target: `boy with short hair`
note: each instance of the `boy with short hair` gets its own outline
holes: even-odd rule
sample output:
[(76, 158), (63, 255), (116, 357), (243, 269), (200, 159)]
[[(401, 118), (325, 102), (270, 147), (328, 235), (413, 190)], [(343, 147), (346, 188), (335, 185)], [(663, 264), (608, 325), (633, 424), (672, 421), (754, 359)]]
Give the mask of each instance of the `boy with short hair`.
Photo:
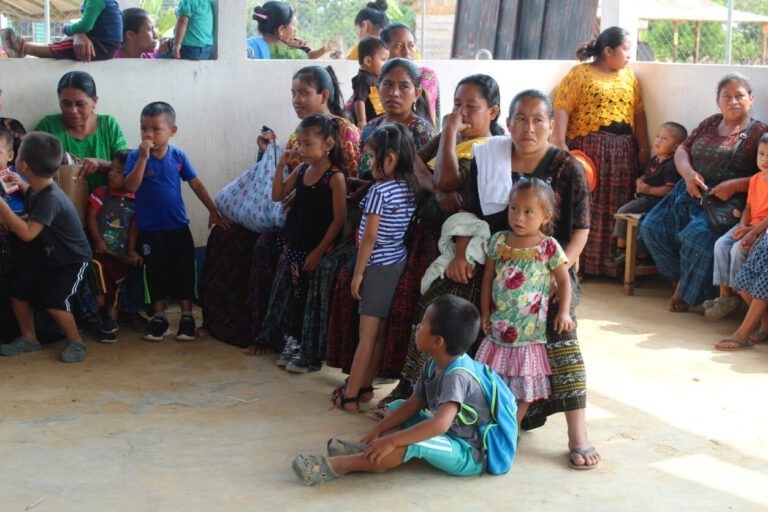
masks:
[(138, 232), (135, 220), (135, 205), (134, 194), (125, 191), (123, 172), (130, 150), (120, 150), (113, 156), (111, 169), (108, 174), (108, 185), (97, 187), (89, 197), (86, 218), (86, 225), (94, 246), (94, 255), (91, 266), (95, 281), (95, 296), (99, 309), (99, 341), (105, 343), (117, 342), (117, 315), (118, 295), (121, 284), (128, 275), (132, 265), (139, 262), (140, 258), (136, 251)]
[(351, 121), (362, 130), (367, 123), (384, 112), (380, 99), (378, 88), (379, 78), (382, 68), (389, 56), (389, 52), (387, 46), (379, 37), (367, 36), (360, 41), (358, 47), (358, 61), (360, 65), (359, 73), (352, 80), (353, 91)]
[[(394, 468), (413, 458), (422, 459), (449, 474), (461, 476), (477, 475), (483, 472), (483, 443), (478, 429), (490, 421), (491, 417), (486, 395), (471, 375), (464, 371), (444, 372), (451, 362), (465, 354), (475, 340), (480, 326), (480, 314), (471, 302), (453, 295), (445, 295), (436, 299), (427, 309), (416, 333), (416, 346), (429, 356), (410, 398), (389, 403), (389, 412), (360, 443), (331, 439), (328, 443), (328, 457), (319, 455), (299, 455), (294, 459), (292, 467), (304, 484), (309, 485), (336, 479), (350, 472), (377, 472)], [(474, 408), (478, 415), (477, 422), (470, 426), (462, 424), (457, 417), (463, 403)], [(431, 410), (431, 415), (422, 411), (426, 406)], [(434, 375), (428, 372), (434, 365)]]
[(12, 356), (41, 349), (35, 332), (33, 303), (44, 306), (69, 340), (61, 356), (63, 362), (81, 362), (85, 356), (85, 347), (72, 314), (70, 300), (75, 293), (92, 257), (92, 252), (74, 205), (53, 180), (63, 157), (61, 142), (55, 137), (44, 132), (30, 132), (23, 140), (16, 163), (17, 169), (29, 184), (19, 183), (26, 190), (27, 220), (19, 218), (4, 201), (0, 201), (0, 220), (23, 241), (28, 242), (40, 237), (42, 250), (10, 285), (12, 307), (22, 334), (8, 344), (0, 346), (0, 355)]
[[(686, 128), (677, 122), (664, 122), (658, 129), (653, 146), (654, 155), (649, 162), (643, 174), (636, 181), (636, 190), (635, 199), (619, 208), (616, 213), (647, 213), (670, 191), (680, 178), (674, 163), (674, 154), (677, 148), (688, 136)], [(613, 263), (622, 263), (625, 258), (627, 223), (622, 219), (616, 219), (613, 235), (617, 240), (618, 253)]]
[(186, 181), (209, 212), (209, 227), (215, 224), (228, 229), (232, 222), (219, 214), (205, 187), (183, 151), (167, 143), (177, 132), (175, 109), (166, 102), (153, 102), (143, 108), (140, 120), (142, 141), (138, 149), (129, 154), (125, 169), (125, 191), (135, 192), (136, 220), (139, 230), (140, 253), (146, 266), (146, 293), (155, 313), (147, 328), (144, 339), (151, 341), (161, 341), (170, 331), (164, 309), (166, 297), (173, 297), (179, 300), (182, 314), (176, 337), (179, 341), (195, 340), (195, 323), (192, 313), (192, 302), (196, 295), (196, 278), (194, 245), (181, 192), (181, 181)]

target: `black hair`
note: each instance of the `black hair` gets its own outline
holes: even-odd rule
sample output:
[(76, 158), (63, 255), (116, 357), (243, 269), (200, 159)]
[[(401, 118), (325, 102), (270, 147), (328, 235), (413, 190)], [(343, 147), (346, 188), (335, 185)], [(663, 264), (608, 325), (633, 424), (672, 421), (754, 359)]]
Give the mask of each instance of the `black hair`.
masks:
[(675, 139), (678, 144), (683, 142), (688, 137), (688, 133), (686, 128), (682, 124), (675, 122), (670, 121), (668, 122), (664, 122), (661, 126), (671, 131), (674, 135)]
[(252, 16), (258, 25), (258, 30), (262, 35), (267, 34), (276, 36), (278, 31), (279, 27), (289, 25), (295, 14), (294, 9), (288, 3), (281, 1), (270, 1), (258, 6), (254, 7)]
[(363, 66), (365, 57), (373, 57), (379, 51), (383, 49), (387, 49), (387, 45), (379, 37), (373, 36), (366, 36), (358, 42), (358, 63)]
[[(3, 126), (0, 126), (0, 145), (3, 145), (7, 151), (14, 151), (15, 155), (15, 147), (14, 145), (15, 141), (13, 133), (9, 130)], [(10, 162), (6, 161), (0, 161), (0, 168), (5, 166)]]
[(170, 127), (175, 126), (176, 120), (176, 113), (174, 108), (169, 103), (158, 101), (149, 104), (144, 107), (141, 112), (141, 117), (153, 117), (163, 115)]
[(762, 134), (758, 142), (758, 145), (768, 143), (768, 132), (766, 132)]
[(54, 176), (62, 162), (63, 154), (62, 145), (58, 138), (45, 132), (31, 132), (26, 134), (19, 150), (19, 159), (23, 161), (35, 175), (44, 178), (49, 178)]
[[(404, 69), (412, 81), (416, 91), (421, 89), (421, 69), (411, 61), (403, 58), (394, 58), (389, 60), (383, 65), (380, 76), (380, 82), (390, 72), (394, 69), (399, 68)], [(415, 103), (415, 113), (431, 124), (432, 122), (432, 114), (430, 104), (426, 97), (425, 91), (422, 90), (422, 94), (418, 98)]]
[(629, 36), (629, 31), (617, 26), (612, 26), (602, 31), (597, 38), (579, 45), (576, 50), (576, 58), (580, 61), (585, 61), (591, 59), (597, 61), (601, 59), (605, 48), (609, 48), (614, 49), (623, 45), (625, 41)]
[(518, 193), (522, 191), (531, 191), (540, 199), (542, 206), (546, 213), (550, 215), (550, 219), (540, 227), (540, 231), (547, 235), (552, 235), (557, 214), (557, 202), (553, 191), (550, 185), (541, 179), (536, 177), (522, 177), (512, 189), (509, 195), (510, 201)]
[(15, 164), (16, 159), (18, 156), (18, 152), (23, 138), (27, 133), (22, 123), (17, 120), (12, 118), (0, 117), (0, 125), (10, 132), (13, 137), (13, 146), (14, 156), (11, 161), (11, 165)]
[(71, 88), (77, 89), (85, 93), (90, 99), (96, 99), (97, 95), (96, 86), (94, 79), (89, 73), (82, 71), (70, 71), (63, 75), (57, 85), (57, 95), (60, 95), (64, 89)]
[(328, 155), (331, 162), (337, 167), (346, 173), (346, 167), (342, 151), (338, 123), (338, 119), (322, 114), (311, 114), (303, 118), (296, 130), (297, 135), (315, 128), (322, 139), (332, 138), (335, 146), (330, 150)]
[[(482, 96), (487, 102), (489, 107), (496, 106), (500, 108), (500, 92), (498, 84), (495, 79), (488, 75), (482, 74), (474, 74), (464, 78), (457, 84), (456, 91), (463, 85), (470, 84), (477, 86), (480, 90)], [(505, 133), (498, 123), (499, 114), (492, 120), (490, 126), (491, 135), (502, 135)]]
[(479, 331), (481, 320), (480, 315), (475, 305), (470, 301), (454, 295), (442, 295), (433, 301), (428, 308), (431, 313), (429, 319), (431, 327), (431, 334), (442, 337), (445, 342), (447, 353), (453, 356), (459, 356), (467, 352), (476, 340)]
[(331, 66), (324, 67), (318, 66), (308, 66), (298, 70), (293, 76), (292, 80), (300, 80), (305, 82), (314, 88), (317, 93), (321, 95), (324, 90), (329, 90), (329, 98), (327, 102), (328, 109), (331, 114), (339, 117), (343, 116), (343, 100), (340, 86), (335, 72)]
[(751, 96), (752, 92), (752, 86), (751, 82), (744, 74), (737, 72), (730, 72), (723, 77), (718, 83), (717, 88), (717, 96), (721, 93), (723, 88), (724, 88), (731, 82), (735, 82), (739, 85), (743, 87)]
[(413, 37), (415, 42), (416, 37), (411, 27), (403, 23), (399, 22), (395, 22), (387, 25), (382, 31), (380, 37), (388, 46), (390, 43), (390, 39), (392, 35), (395, 31), (404, 29), (408, 31)]
[(131, 153), (131, 150), (123, 149), (124, 150), (120, 150), (116, 151), (112, 158), (112, 160), (116, 160), (124, 166), (126, 164), (128, 155)]
[(509, 109), (509, 117), (511, 118), (519, 103), (523, 100), (528, 98), (537, 99), (545, 103), (547, 108), (548, 115), (550, 120), (554, 117), (554, 111), (553, 104), (550, 97), (544, 92), (538, 89), (527, 89), (517, 94), (511, 101)]
[(369, 21), (374, 26), (378, 28), (384, 28), (389, 22), (388, 18), (385, 13), (388, 7), (386, 0), (377, 0), (372, 2), (368, 2), (365, 7), (358, 12), (354, 20), (354, 25), (361, 27), (364, 21)]
[(420, 193), (420, 187), (414, 171), (414, 163), (416, 151), (411, 134), (406, 127), (398, 123), (385, 123), (376, 128), (366, 139), (366, 146), (372, 150), (374, 154), (372, 166), (377, 166), (386, 159), (387, 152), (392, 151), (398, 160), (392, 174), (395, 180), (404, 181), (414, 201), (418, 200)]
[(143, 9), (135, 7), (131, 7), (123, 10), (122, 12), (123, 34), (129, 31), (137, 33), (145, 22), (147, 20), (151, 20), (148, 12)]

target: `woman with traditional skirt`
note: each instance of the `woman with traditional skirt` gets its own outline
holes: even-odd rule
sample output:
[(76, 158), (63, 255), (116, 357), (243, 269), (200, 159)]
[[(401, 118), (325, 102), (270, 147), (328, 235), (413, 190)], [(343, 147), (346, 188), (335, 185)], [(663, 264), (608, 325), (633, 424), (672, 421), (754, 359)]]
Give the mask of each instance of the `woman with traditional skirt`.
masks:
[[(230, 231), (214, 227), (209, 237), (204, 268), (200, 280), (200, 299), (203, 312), (203, 329), (222, 341), (245, 348), (245, 354), (272, 353), (272, 348), (256, 347), (254, 340), (260, 331), (269, 303), (269, 297), (279, 254), (277, 243), (278, 230), (255, 234), (234, 223)], [(299, 120), (313, 113), (322, 113), (338, 117), (342, 112), (342, 102), (339, 84), (331, 67), (310, 66), (301, 69), (294, 75), (292, 83), (293, 107)], [(339, 118), (340, 136), (345, 165), (348, 173), (356, 174), (359, 161), (359, 129)], [(299, 164), (297, 138), (293, 133), (285, 149), (289, 154), (288, 165), (291, 169)], [(274, 139), (274, 133), (268, 132), (258, 137), (259, 148), (264, 149), (269, 141)]]
[[(419, 283), (424, 271), (435, 256), (436, 244), (434, 238), (426, 235), (422, 229), (414, 230), (409, 241), (406, 268), (399, 280), (390, 314), (388, 333), (383, 366), (380, 375), (393, 378), (398, 376), (405, 358), (406, 345), (402, 340), (407, 340), (411, 326), (412, 314), (419, 291)], [(419, 86), (420, 81), (419, 68), (409, 60), (397, 58), (387, 62), (382, 69), (379, 89), (385, 113), (372, 121), (364, 128), (362, 148), (364, 148), (366, 138), (378, 127), (386, 123), (400, 123), (409, 130), (417, 150), (429, 142), (434, 132), (430, 122), (416, 114), (418, 103), (426, 101)], [(327, 333), (333, 331), (326, 338), (328, 342), (326, 363), (330, 366), (341, 368), (348, 373), (358, 342), (358, 319), (356, 301), (352, 298), (350, 290), (352, 268), (355, 262), (355, 245), (350, 239), (343, 265), (347, 265), (332, 282), (335, 286)], [(370, 157), (363, 149), (359, 172), (358, 188), (355, 194), (354, 206), (350, 205), (358, 214), (352, 216), (355, 228), (360, 217), (357, 205), (372, 181)], [(373, 393), (363, 393), (363, 401), (370, 401)]]
[[(574, 266), (587, 241), (590, 217), (589, 190), (582, 167), (572, 156), (547, 142), (552, 129), (552, 103), (543, 91), (529, 90), (518, 94), (512, 101), (507, 122), (511, 137), (492, 137), (484, 145), (476, 146), (459, 190), (462, 198), (461, 208), (489, 221), (491, 233), (504, 229), (507, 217), (508, 195), (514, 183), (525, 177), (537, 177), (549, 183), (555, 194), (558, 210), (554, 226), (554, 236), (564, 249), (569, 262), (572, 287), (571, 316), (575, 319), (575, 308), (582, 298)], [(523, 423), (522, 428), (533, 428), (543, 425), (548, 414), (564, 411), (568, 427), (570, 457), (569, 464), (573, 467), (594, 467), (600, 460), (600, 456), (590, 444), (587, 434), (585, 421), (586, 393), (585, 371), (576, 330), (556, 334), (552, 325), (558, 309), (556, 303), (550, 304), (547, 323), (547, 354), (552, 373), (550, 380), (552, 394), (548, 400), (532, 404)], [(437, 279), (420, 299), (415, 318), (437, 297), (445, 293), (452, 293), (479, 302), (480, 282), (476, 268), (473, 276), (463, 283), (449, 279)], [(400, 383), (382, 403), (409, 394), (425, 359), (411, 342)]]
[(597, 186), (593, 192), (589, 239), (579, 269), (586, 274), (616, 277), (624, 268), (613, 259), (611, 238), (615, 212), (631, 199), (639, 168), (644, 169), (650, 157), (645, 114), (640, 85), (632, 69), (627, 66), (631, 44), (628, 32), (620, 27), (609, 27), (594, 40), (579, 46), (575, 54), (580, 61), (589, 61), (572, 68), (558, 86), (555, 101), (555, 118), (553, 142), (562, 149), (581, 150), (595, 162), (598, 172)]

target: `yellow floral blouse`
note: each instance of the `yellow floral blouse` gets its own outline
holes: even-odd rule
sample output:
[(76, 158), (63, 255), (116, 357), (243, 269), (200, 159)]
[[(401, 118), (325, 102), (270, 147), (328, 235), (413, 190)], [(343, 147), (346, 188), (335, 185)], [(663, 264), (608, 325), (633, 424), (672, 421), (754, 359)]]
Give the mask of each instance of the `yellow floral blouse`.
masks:
[(635, 114), (644, 110), (640, 85), (632, 69), (627, 67), (615, 73), (605, 73), (598, 70), (587, 62), (573, 67), (557, 87), (554, 109), (563, 109), (570, 115), (566, 135), (568, 139), (587, 135), (615, 122), (628, 124), (634, 129), (634, 120)]

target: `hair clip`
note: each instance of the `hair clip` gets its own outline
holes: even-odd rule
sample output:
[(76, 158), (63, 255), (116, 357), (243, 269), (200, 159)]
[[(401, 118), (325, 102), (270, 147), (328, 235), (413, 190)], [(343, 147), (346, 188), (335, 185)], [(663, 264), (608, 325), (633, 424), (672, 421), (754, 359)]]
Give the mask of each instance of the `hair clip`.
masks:
[(257, 17), (261, 19), (266, 20), (268, 19), (268, 15), (255, 12), (253, 14), (254, 17)]

